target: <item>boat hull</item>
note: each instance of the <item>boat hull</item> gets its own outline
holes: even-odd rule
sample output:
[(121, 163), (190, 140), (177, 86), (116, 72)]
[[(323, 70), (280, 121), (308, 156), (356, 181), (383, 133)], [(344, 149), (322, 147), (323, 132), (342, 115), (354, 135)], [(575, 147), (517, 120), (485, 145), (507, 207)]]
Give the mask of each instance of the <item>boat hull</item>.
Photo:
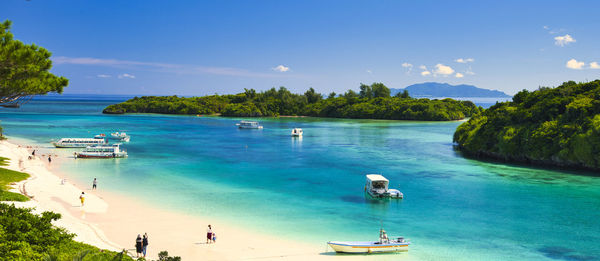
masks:
[(403, 194), (401, 193), (397, 194), (383, 193), (372, 193), (367, 191), (365, 194), (370, 197), (376, 199), (403, 199)]
[(366, 242), (364, 243), (356, 242), (358, 243), (340, 242), (328, 242), (328, 245), (335, 251), (339, 253), (384, 253), (395, 252), (408, 251), (409, 243), (400, 243), (378, 244), (370, 243)]
[(123, 158), (127, 157), (127, 155), (121, 154), (114, 154), (116, 155), (108, 154), (101, 154), (103, 155), (96, 154), (90, 155), (92, 154), (80, 154), (82, 153), (74, 155), (77, 158)]

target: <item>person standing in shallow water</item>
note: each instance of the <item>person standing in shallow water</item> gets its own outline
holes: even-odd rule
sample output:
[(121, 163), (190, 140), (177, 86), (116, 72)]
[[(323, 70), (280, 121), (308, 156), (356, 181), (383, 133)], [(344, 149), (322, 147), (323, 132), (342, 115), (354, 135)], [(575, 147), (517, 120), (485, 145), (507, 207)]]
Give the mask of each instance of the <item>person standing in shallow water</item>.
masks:
[(212, 232), (213, 234), (212, 229), (210, 224), (208, 225), (207, 234), (207, 244), (212, 242)]
[(96, 190), (97, 188), (97, 180), (98, 179), (94, 178), (93, 183), (92, 190)]
[(142, 244), (143, 257), (145, 258), (146, 257), (148, 242), (148, 236), (146, 232), (143, 237)]
[(139, 258), (142, 253), (142, 245), (143, 241), (140, 234), (138, 234), (135, 245), (136, 251), (136, 257), (138, 257)]

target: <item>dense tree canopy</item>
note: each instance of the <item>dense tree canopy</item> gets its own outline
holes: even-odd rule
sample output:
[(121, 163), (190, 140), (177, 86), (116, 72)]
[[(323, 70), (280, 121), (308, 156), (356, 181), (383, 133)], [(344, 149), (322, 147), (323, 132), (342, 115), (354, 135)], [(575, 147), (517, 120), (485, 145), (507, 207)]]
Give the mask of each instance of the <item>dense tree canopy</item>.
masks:
[(470, 101), (458, 101), (450, 99), (437, 100), (421, 99), (412, 99), (405, 93), (396, 97), (390, 97), (390, 89), (380, 83), (375, 83), (371, 85), (360, 84), (360, 94), (350, 90), (342, 95), (336, 97), (335, 93), (331, 93), (325, 100), (322, 95), (311, 88), (302, 95), (292, 93), (284, 87), (275, 88), (259, 93), (252, 89), (245, 89), (244, 93), (232, 95), (216, 95), (200, 97), (186, 98), (174, 96), (162, 97), (137, 97), (119, 104), (111, 105), (104, 109), (103, 113), (155, 113), (178, 114), (219, 114), (226, 116), (259, 117), (265, 116), (298, 115), (325, 117), (348, 118), (388, 119), (403, 120), (457, 120), (471, 115), (481, 110)]
[(491, 157), (513, 161), (528, 162), (552, 165), (580, 167), (600, 170), (600, 80), (590, 82), (584, 83), (566, 82), (556, 88), (548, 88), (544, 87), (532, 92), (524, 90), (516, 94), (511, 102), (498, 103), (459, 126), (454, 135), (454, 141), (458, 143), (460, 149), (470, 155)]
[(63, 229), (55, 227), (51, 222), (60, 218), (60, 214), (49, 212), (44, 212), (39, 215), (35, 215), (29, 209), (19, 208), (11, 205), (0, 203), (0, 260), (77, 260), (74, 256), (86, 255), (86, 260), (134, 260), (127, 255), (119, 255), (114, 252), (103, 250), (97, 248), (83, 243), (77, 242), (72, 239), (74, 235), (69, 233)]
[(59, 77), (49, 72), (52, 66), (52, 62), (50, 59), (51, 53), (45, 49), (34, 44), (28, 45), (13, 39), (13, 35), (10, 31), (11, 21), (7, 21), (0, 23), (0, 104), (5, 103), (11, 103), (23, 98), (35, 95), (42, 95), (51, 92), (62, 93), (64, 87), (68, 86), (68, 80), (63, 77)]

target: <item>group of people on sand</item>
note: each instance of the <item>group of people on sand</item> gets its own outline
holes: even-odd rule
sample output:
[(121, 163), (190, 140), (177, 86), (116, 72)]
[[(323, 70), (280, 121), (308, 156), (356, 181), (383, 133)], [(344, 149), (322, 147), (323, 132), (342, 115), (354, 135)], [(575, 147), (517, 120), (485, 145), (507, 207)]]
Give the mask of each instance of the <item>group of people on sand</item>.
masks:
[(143, 256), (141, 257), (146, 257), (148, 242), (148, 237), (147, 233), (144, 233), (143, 238), (139, 233), (136, 239), (135, 247), (136, 249), (136, 257), (138, 257), (139, 258), (142, 254)]

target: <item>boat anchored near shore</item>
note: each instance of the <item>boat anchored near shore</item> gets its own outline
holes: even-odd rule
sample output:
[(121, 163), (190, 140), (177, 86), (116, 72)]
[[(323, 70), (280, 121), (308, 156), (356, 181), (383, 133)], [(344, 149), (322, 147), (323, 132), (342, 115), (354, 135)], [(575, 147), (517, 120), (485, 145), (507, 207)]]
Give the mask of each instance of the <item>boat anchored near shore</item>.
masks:
[(110, 138), (125, 142), (129, 142), (131, 137), (124, 132), (115, 132), (110, 134)]
[(57, 141), (51, 143), (57, 148), (84, 148), (89, 146), (98, 145), (106, 145), (107, 143), (105, 139), (97, 138), (61, 138), (61, 139)]
[(404, 196), (403, 193), (396, 189), (388, 189), (389, 184), (389, 180), (379, 174), (367, 174), (366, 177), (365, 192), (369, 195), (374, 198), (386, 198), (403, 199)]
[(291, 133), (291, 136), (294, 137), (301, 137), (303, 134), (303, 130), (300, 128), (294, 128)]
[(389, 239), (384, 229), (380, 229), (379, 241), (329, 241), (327, 244), (335, 251), (339, 253), (384, 253), (404, 251), (408, 251), (408, 247), (411, 243), (403, 237), (399, 237), (395, 239)]
[(114, 144), (110, 145), (106, 145), (90, 146), (86, 148), (81, 152), (77, 153), (76, 151), (74, 154), (75, 158), (124, 158), (128, 156), (127, 151), (121, 149), (119, 144)]
[(240, 129), (261, 129), (264, 127), (258, 124), (260, 123), (253, 121), (240, 121), (240, 122), (236, 124)]

